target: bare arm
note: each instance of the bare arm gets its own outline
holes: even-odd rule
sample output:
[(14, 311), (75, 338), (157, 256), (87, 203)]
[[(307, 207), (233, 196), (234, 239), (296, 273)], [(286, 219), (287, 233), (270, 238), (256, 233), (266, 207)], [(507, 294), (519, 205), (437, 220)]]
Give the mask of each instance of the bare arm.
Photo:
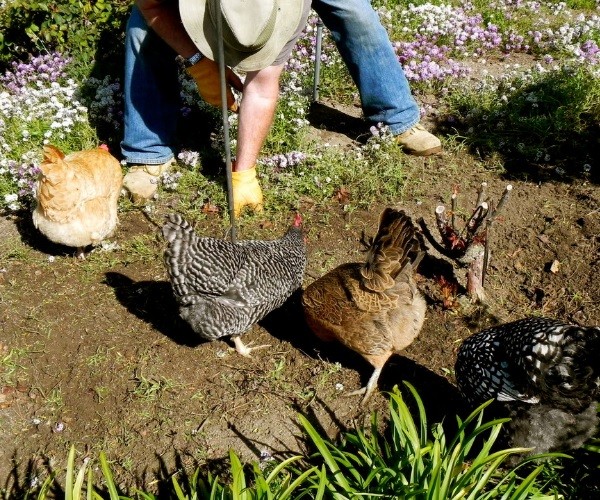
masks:
[(270, 66), (261, 70), (248, 72), (244, 84), (243, 97), (239, 113), (239, 120), (237, 154), (236, 163), (234, 167), (234, 171), (241, 171), (254, 167), (259, 154), (272, 124), (279, 94), (279, 78), (283, 69), (283, 65)]
[(178, 2), (173, 0), (136, 0), (137, 6), (144, 17), (148, 25), (172, 48), (180, 55), (187, 58), (191, 56), (198, 51), (198, 50), (185, 30), (181, 21), (178, 6)]

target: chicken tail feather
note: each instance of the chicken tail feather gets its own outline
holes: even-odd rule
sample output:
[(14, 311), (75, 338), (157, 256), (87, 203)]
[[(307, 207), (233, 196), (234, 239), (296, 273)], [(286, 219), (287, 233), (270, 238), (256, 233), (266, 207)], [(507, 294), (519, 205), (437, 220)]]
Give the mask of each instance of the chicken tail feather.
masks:
[(424, 254), (424, 245), (421, 235), (413, 223), (411, 218), (403, 211), (388, 207), (381, 214), (377, 234), (373, 240), (367, 254), (366, 261), (361, 271), (364, 286), (373, 291), (381, 291), (394, 286), (396, 277), (409, 265), (411, 272), (415, 270)]

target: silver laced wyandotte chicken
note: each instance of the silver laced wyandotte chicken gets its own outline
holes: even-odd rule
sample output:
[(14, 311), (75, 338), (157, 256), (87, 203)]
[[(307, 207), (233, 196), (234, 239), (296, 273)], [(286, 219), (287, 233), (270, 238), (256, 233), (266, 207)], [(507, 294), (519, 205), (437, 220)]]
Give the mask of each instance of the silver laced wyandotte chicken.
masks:
[(320, 339), (326, 341), (336, 340), (363, 356), (375, 368), (366, 386), (348, 395), (364, 394), (361, 404), (365, 403), (373, 393), (384, 365), (391, 355), (408, 347), (419, 334), (425, 318), (426, 303), (416, 285), (414, 273), (424, 254), (424, 247), (421, 235), (413, 224), (411, 218), (402, 211), (394, 208), (386, 208), (380, 215), (378, 232), (370, 244), (365, 262), (342, 264), (312, 283), (304, 290), (302, 301), (307, 324)]
[(306, 261), (306, 250), (300, 215), (296, 215), (294, 222), (282, 238), (270, 241), (254, 240), (230, 241), (197, 235), (190, 224), (178, 214), (172, 214), (161, 230), (168, 244), (164, 256), (174, 295), (178, 303), (181, 317), (203, 338), (209, 340), (231, 337), (238, 353), (248, 357), (252, 350), (263, 346), (251, 348), (245, 345), (239, 337), (269, 313), (282, 305), (302, 284)]
[(66, 156), (56, 147), (48, 145), (44, 147), (44, 159), (40, 166), (41, 171), (37, 185), (36, 196), (37, 205), (32, 213), (34, 226), (52, 242), (77, 248), (77, 256), (84, 259), (84, 247), (91, 245), (96, 245), (112, 234), (118, 222), (117, 205), (123, 180), (120, 163), (108, 152), (106, 147), (74, 152)]
[(600, 397), (600, 327), (582, 327), (547, 318), (529, 318), (486, 329), (466, 339), (459, 348), (455, 369), (458, 387), (466, 401), (473, 407), (494, 398), (493, 409), (498, 415), (513, 418), (507, 425), (507, 440), (511, 446), (534, 448), (533, 452), (564, 451), (580, 447), (596, 431), (598, 424), (597, 404)]

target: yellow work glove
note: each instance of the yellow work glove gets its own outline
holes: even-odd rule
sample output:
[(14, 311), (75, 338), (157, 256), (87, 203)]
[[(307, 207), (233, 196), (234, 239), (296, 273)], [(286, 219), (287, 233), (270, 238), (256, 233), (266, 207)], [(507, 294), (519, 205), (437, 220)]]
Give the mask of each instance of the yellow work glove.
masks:
[[(204, 56), (198, 63), (186, 69), (188, 73), (196, 82), (201, 97), (208, 103), (217, 107), (221, 106), (220, 80), (219, 67), (216, 62)], [(227, 104), (229, 109), (237, 113), (238, 106), (230, 87), (232, 87), (241, 92), (243, 89), (243, 85), (240, 79), (230, 68), (226, 68), (226, 76)]]
[(232, 172), (232, 182), (234, 209), (235, 216), (239, 216), (243, 207), (247, 206), (258, 212), (262, 211), (263, 207), (263, 194), (256, 175), (256, 166), (250, 169), (237, 172)]

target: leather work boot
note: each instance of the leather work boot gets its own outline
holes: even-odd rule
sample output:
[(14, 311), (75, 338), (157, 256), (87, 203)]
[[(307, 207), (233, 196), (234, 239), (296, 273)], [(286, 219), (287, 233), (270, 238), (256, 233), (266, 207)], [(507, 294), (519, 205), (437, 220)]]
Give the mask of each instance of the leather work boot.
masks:
[(134, 165), (130, 167), (123, 180), (123, 186), (128, 192), (131, 198), (134, 203), (142, 203), (152, 198), (155, 194), (157, 190), (160, 177), (163, 173), (169, 171), (174, 162), (174, 158), (162, 164), (154, 165)]
[(397, 142), (407, 154), (411, 154), (417, 156), (426, 156), (440, 153), (442, 150), (441, 142), (438, 138), (429, 132), (420, 124), (416, 124), (411, 128), (396, 137)]

